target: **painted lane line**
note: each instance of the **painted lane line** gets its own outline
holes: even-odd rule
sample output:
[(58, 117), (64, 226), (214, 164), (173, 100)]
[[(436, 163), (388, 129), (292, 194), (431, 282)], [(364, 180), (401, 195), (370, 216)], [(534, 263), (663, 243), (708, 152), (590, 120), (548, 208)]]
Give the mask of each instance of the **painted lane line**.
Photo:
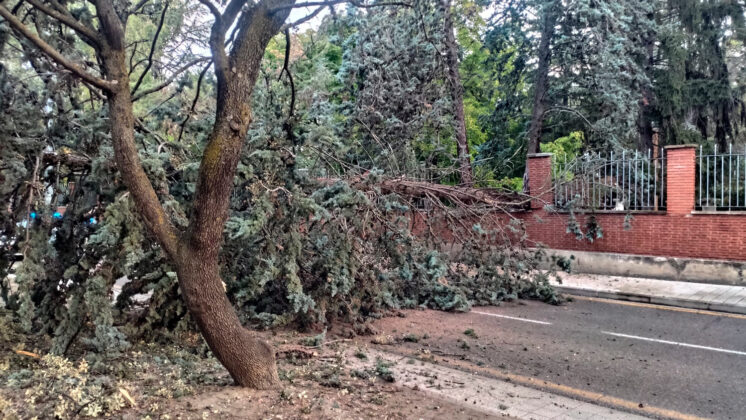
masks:
[(549, 322), (541, 321), (522, 318), (504, 315), (495, 314), (491, 313), (475, 311), (470, 311), (473, 313), (490, 316), (508, 319), (526, 322), (544, 325), (553, 325)]
[(692, 348), (707, 350), (737, 355), (746, 356), (746, 352), (699, 345), (678, 342), (645, 337), (610, 332), (606, 331), (602, 331), (603, 335), (604, 334), (620, 337), (660, 343)]

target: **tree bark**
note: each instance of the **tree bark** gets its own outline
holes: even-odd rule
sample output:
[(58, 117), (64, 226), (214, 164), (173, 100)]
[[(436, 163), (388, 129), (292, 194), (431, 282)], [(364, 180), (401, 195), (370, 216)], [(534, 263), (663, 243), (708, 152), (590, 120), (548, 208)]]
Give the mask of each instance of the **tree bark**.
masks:
[(220, 276), (217, 258), (205, 258), (204, 252), (190, 247), (182, 247), (176, 260), (177, 272), (182, 295), (191, 315), (197, 324), (205, 340), (214, 354), (227, 370), (238, 385), (259, 389), (271, 389), (280, 385), (276, 367), (274, 350), (272, 346), (256, 338), (250, 331), (243, 327), (234, 309), (226, 295), (222, 280)]
[(287, 5), (293, 2), (268, 0), (253, 6), (240, 17), (239, 30), (230, 56), (224, 49), (226, 31), (240, 13), (243, 1), (232, 0), (223, 13), (212, 9), (216, 19), (210, 40), (218, 83), (217, 118), (202, 158), (193, 209), (188, 230), (182, 235), (172, 225), (140, 163), (134, 140), (134, 118), (124, 40), (124, 26), (109, 0), (97, 0), (96, 5), (98, 16), (106, 42), (100, 52), (107, 79), (116, 83), (107, 93), (112, 137), (117, 165), (144, 222), (174, 264), (185, 303), (209, 347), (239, 385), (261, 389), (279, 386), (274, 353), (271, 346), (259, 340), (243, 327), (225, 292), (224, 284), (220, 277), (218, 260), (235, 172), (251, 119), (250, 99), (265, 49), (269, 41), (279, 30), (291, 10), (273, 11), (268, 6)]
[(555, 33), (555, 27), (559, 13), (558, 8), (558, 1), (554, 0), (551, 4), (546, 5), (542, 11), (541, 36), (538, 52), (538, 64), (534, 87), (534, 98), (533, 107), (530, 125), (527, 136), (528, 141), (527, 150), (527, 154), (531, 154), (540, 152), (540, 138), (543, 127), (544, 114), (547, 108), (546, 96), (548, 91), (548, 76), (551, 59), (551, 43)]
[(455, 135), (457, 143), (457, 156), (461, 185), (469, 187), (473, 186), (473, 178), (468, 141), (466, 135), (466, 128), (463, 98), (463, 87), (460, 76), (459, 70), (458, 45), (455, 39), (453, 21), (453, 14), (451, 8), (451, 0), (442, 0), (442, 6), (444, 14), (444, 42), (446, 50), (446, 60), (451, 97), (454, 107), (454, 123)]

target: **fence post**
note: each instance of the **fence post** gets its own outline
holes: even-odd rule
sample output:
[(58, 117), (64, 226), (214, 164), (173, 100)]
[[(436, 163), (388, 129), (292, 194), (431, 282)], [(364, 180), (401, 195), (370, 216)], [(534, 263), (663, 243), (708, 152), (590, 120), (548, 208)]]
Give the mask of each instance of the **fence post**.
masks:
[(695, 208), (696, 161), (696, 145), (673, 145), (665, 147), (666, 159), (666, 204), (667, 214), (674, 215), (689, 215)]
[(530, 207), (532, 209), (542, 209), (546, 204), (553, 205), (552, 178), (552, 153), (537, 153), (528, 155), (527, 163), (528, 181), (528, 193), (532, 196)]

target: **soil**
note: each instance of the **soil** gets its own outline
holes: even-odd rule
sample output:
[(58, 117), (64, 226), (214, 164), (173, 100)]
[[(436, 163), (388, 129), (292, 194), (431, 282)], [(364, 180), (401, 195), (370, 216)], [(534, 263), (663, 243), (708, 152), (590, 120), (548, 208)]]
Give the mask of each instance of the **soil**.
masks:
[(282, 389), (277, 391), (253, 391), (232, 386), (205, 387), (196, 391), (194, 395), (175, 400), (159, 414), (174, 419), (404, 419), (486, 419), (495, 417), (465, 405), (457, 404), (422, 391), (414, 390), (382, 379), (376, 375), (371, 367), (368, 378), (356, 377), (354, 372), (365, 377), (365, 371), (351, 368), (346, 358), (342, 351), (346, 344), (340, 344), (336, 350), (326, 350), (310, 359), (300, 360), (291, 358), (280, 360), (279, 365), (282, 379)]
[(453, 419), (485, 419), (494, 417), (484, 413), (446, 401), (432, 397), (422, 392), (400, 387), (396, 385), (358, 380), (346, 382), (343, 389), (328, 388), (315, 383), (303, 383), (284, 386), (282, 391), (253, 391), (232, 387), (217, 387), (213, 389), (201, 389), (198, 394), (175, 401), (163, 412), (173, 419), (434, 419), (438, 418)]
[[(99, 367), (92, 366), (86, 373), (88, 382), (103, 381), (114, 384), (108, 391), (110, 396), (125, 390), (127, 400), (122, 407), (106, 413), (104, 417), (122, 419), (318, 419), (475, 419), (496, 418), (494, 414), (436, 394), (406, 387), (388, 372), (385, 363), (365, 354), (359, 342), (368, 343), (377, 336), (358, 336), (353, 340), (345, 338), (350, 331), (342, 329), (321, 339), (313, 334), (303, 335), (290, 331), (259, 334), (278, 349), (278, 365), (281, 381), (281, 389), (266, 391), (254, 391), (233, 386), (227, 374), (214, 358), (199, 353), (198, 346), (161, 346), (153, 344), (143, 344)], [(20, 385), (11, 383), (7, 378), (31, 375), (23, 372), (37, 371), (39, 379), (54, 377), (55, 372), (46, 368), (36, 353), (11, 352), (5, 363), (8, 369), (0, 373), (0, 419), (52, 418), (57, 400), (70, 400), (66, 380), (61, 376), (47, 384), (37, 380)], [(29, 391), (38, 388), (46, 394), (29, 403)], [(75, 367), (85, 354), (79, 355), (73, 359)], [(67, 413), (61, 418), (75, 418)]]

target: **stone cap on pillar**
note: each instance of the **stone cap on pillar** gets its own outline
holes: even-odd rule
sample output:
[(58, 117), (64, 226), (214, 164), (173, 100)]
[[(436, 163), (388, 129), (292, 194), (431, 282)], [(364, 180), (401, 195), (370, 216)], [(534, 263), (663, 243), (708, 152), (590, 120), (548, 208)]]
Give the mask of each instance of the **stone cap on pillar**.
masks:
[(666, 150), (673, 149), (695, 148), (699, 147), (698, 145), (694, 144), (684, 144), (680, 145), (668, 145), (664, 146), (665, 151)]
[(552, 157), (553, 155), (553, 153), (549, 153), (543, 152), (545, 153), (531, 153), (526, 156), (529, 158), (535, 158)]

